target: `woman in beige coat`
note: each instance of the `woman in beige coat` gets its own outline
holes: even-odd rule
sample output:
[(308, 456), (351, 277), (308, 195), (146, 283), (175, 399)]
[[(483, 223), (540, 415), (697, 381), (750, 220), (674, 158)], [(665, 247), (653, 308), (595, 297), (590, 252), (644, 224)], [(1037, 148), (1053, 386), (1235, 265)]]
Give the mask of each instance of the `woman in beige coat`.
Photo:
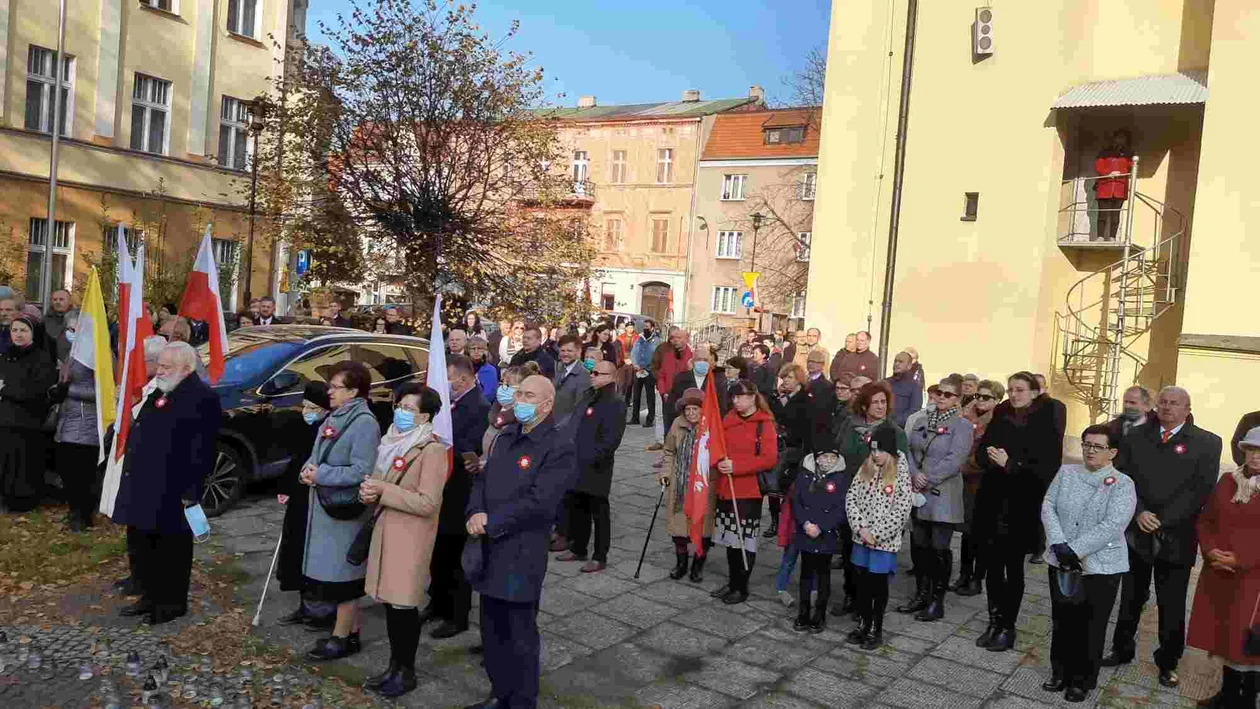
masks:
[[(686, 389), (675, 405), (679, 415), (675, 417), (664, 443), (664, 465), (660, 474), (660, 482), (665, 488), (665, 512), (666, 530), (674, 542), (676, 554), (676, 567), (668, 574), (671, 579), (678, 580), (688, 573), (688, 543), (690, 522), (683, 511), (688, 478), (690, 471), (695, 440), (695, 429), (700, 420), (704, 396), (698, 388)], [(703, 580), (702, 572), (707, 552), (711, 547), (714, 523), (715, 494), (710, 486), (710, 497), (702, 528), (702, 548), (695, 550), (695, 556), (691, 563), (689, 580), (695, 584)]]
[(443, 405), (436, 391), (419, 384), (408, 384), (398, 391), (393, 423), (381, 440), (374, 474), (362, 483), (359, 494), (364, 502), (379, 504), (367, 562), (365, 594), (387, 605), (387, 625), (392, 657), (386, 671), (366, 681), (364, 687), (390, 697), (400, 696), (416, 688), (415, 659), (421, 626), (417, 609), (424, 597), (448, 467), (447, 449), (433, 437), (433, 419)]

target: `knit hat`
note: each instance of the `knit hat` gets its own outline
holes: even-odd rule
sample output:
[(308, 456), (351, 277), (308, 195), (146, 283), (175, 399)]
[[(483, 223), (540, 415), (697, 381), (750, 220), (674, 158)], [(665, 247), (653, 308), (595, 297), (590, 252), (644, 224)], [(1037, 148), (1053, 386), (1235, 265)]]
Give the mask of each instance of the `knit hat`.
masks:
[(834, 446), (823, 446), (816, 450), (812, 455), (812, 460), (816, 467), (818, 459), (823, 455), (828, 454), (836, 455), (836, 463), (831, 469), (821, 472), (826, 473), (839, 472), (845, 470), (845, 462), (843, 457), (839, 450)]
[(872, 451), (878, 450), (896, 454), (897, 450), (897, 441), (896, 430), (891, 426), (884, 425), (878, 427), (871, 432), (871, 437), (870, 442)]
[(700, 389), (692, 387), (685, 390), (681, 399), (675, 405), (676, 414), (682, 414), (687, 406), (692, 406), (692, 405), (703, 408), (704, 396)]
[(327, 383), (317, 381), (311, 381), (306, 384), (303, 395), (303, 399), (326, 410), (332, 410)]

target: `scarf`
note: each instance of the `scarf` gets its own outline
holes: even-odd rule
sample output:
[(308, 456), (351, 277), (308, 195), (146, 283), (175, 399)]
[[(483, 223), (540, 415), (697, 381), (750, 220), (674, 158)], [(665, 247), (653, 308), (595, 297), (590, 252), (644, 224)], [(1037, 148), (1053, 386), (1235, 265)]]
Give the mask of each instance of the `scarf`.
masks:
[(1253, 494), (1260, 493), (1260, 475), (1254, 475), (1249, 478), (1242, 473), (1242, 468), (1238, 468), (1231, 473), (1238, 488), (1230, 502), (1240, 504), (1248, 504)]
[(674, 495), (674, 511), (680, 513), (683, 509), (686, 495), (688, 476), (690, 470), (694, 448), (696, 426), (683, 426), (679, 443), (675, 450), (673, 475)]
[(935, 429), (948, 423), (959, 414), (959, 408), (955, 406), (943, 412), (939, 411), (935, 406), (927, 411), (927, 426), (931, 429)]
[(426, 445), (433, 440), (432, 434), (433, 426), (431, 421), (419, 425), (407, 432), (399, 432), (393, 423), (382, 437), (378, 448), (374, 470), (374, 477), (385, 479), (393, 472), (393, 461), (404, 456), (415, 447)]

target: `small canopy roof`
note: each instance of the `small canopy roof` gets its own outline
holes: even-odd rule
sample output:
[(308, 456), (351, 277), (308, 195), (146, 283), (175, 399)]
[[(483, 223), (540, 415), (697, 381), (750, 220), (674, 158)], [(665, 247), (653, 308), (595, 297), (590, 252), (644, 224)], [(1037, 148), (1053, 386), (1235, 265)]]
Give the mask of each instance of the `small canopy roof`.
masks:
[(1052, 109), (1071, 109), (1128, 106), (1172, 105), (1204, 104), (1208, 97), (1208, 91), (1206, 71), (1184, 71), (1172, 74), (1150, 75), (1121, 79), (1099, 81), (1078, 85), (1063, 93), (1052, 105)]

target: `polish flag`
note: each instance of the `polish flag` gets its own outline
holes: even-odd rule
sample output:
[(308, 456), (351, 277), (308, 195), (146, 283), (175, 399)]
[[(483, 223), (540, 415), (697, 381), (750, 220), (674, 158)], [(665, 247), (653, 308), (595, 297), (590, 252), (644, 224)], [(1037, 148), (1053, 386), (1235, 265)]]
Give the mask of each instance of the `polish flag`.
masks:
[[(441, 328), (441, 294), (435, 296), (429, 345), (428, 364), (426, 385), (438, 393), (442, 405), (433, 422), (433, 436), (447, 448), (448, 468), (447, 479), (453, 473), (453, 426), (451, 414), (450, 387), (446, 362), (444, 340)], [(465, 395), (475, 395), (477, 392), (470, 392)]]
[[(126, 312), (120, 311), (120, 332), (125, 324), (126, 337), (120, 341), (123, 376), (119, 379), (119, 393), (115, 418), (115, 432), (111, 456), (107, 463), (99, 509), (105, 515), (112, 516), (121, 476), (122, 462), (132, 421), (132, 407), (141, 401), (142, 392), (148, 380), (144, 352), (144, 340), (154, 334), (143, 299), (144, 257), (145, 246), (141, 245), (137, 250), (135, 265), (128, 271)], [(120, 294), (123, 287), (120, 280)]]
[(684, 514), (689, 523), (689, 535), (698, 555), (703, 553), (702, 537), (704, 519), (708, 512), (711, 467), (713, 463), (727, 457), (722, 418), (713, 377), (706, 377), (705, 397), (700, 421), (697, 427), (684, 503)]
[[(118, 342), (120, 347), (125, 347), (130, 326), (126, 315), (129, 311), (129, 303), (131, 288), (132, 273), (134, 265), (128, 249), (123, 225), (120, 223), (117, 228), (116, 249), (117, 247), (116, 266), (118, 329)], [(124, 363), (124, 357), (118, 357), (115, 364), (114, 378), (116, 382), (121, 380)]]
[(210, 382), (215, 383), (220, 379), (224, 371), (225, 353), (227, 349), (227, 332), (224, 320), (219, 285), (219, 276), (212, 249), (212, 225), (207, 225), (199, 250), (179, 305), (179, 313), (191, 320), (198, 320), (208, 323), (210, 360), (207, 370)]

